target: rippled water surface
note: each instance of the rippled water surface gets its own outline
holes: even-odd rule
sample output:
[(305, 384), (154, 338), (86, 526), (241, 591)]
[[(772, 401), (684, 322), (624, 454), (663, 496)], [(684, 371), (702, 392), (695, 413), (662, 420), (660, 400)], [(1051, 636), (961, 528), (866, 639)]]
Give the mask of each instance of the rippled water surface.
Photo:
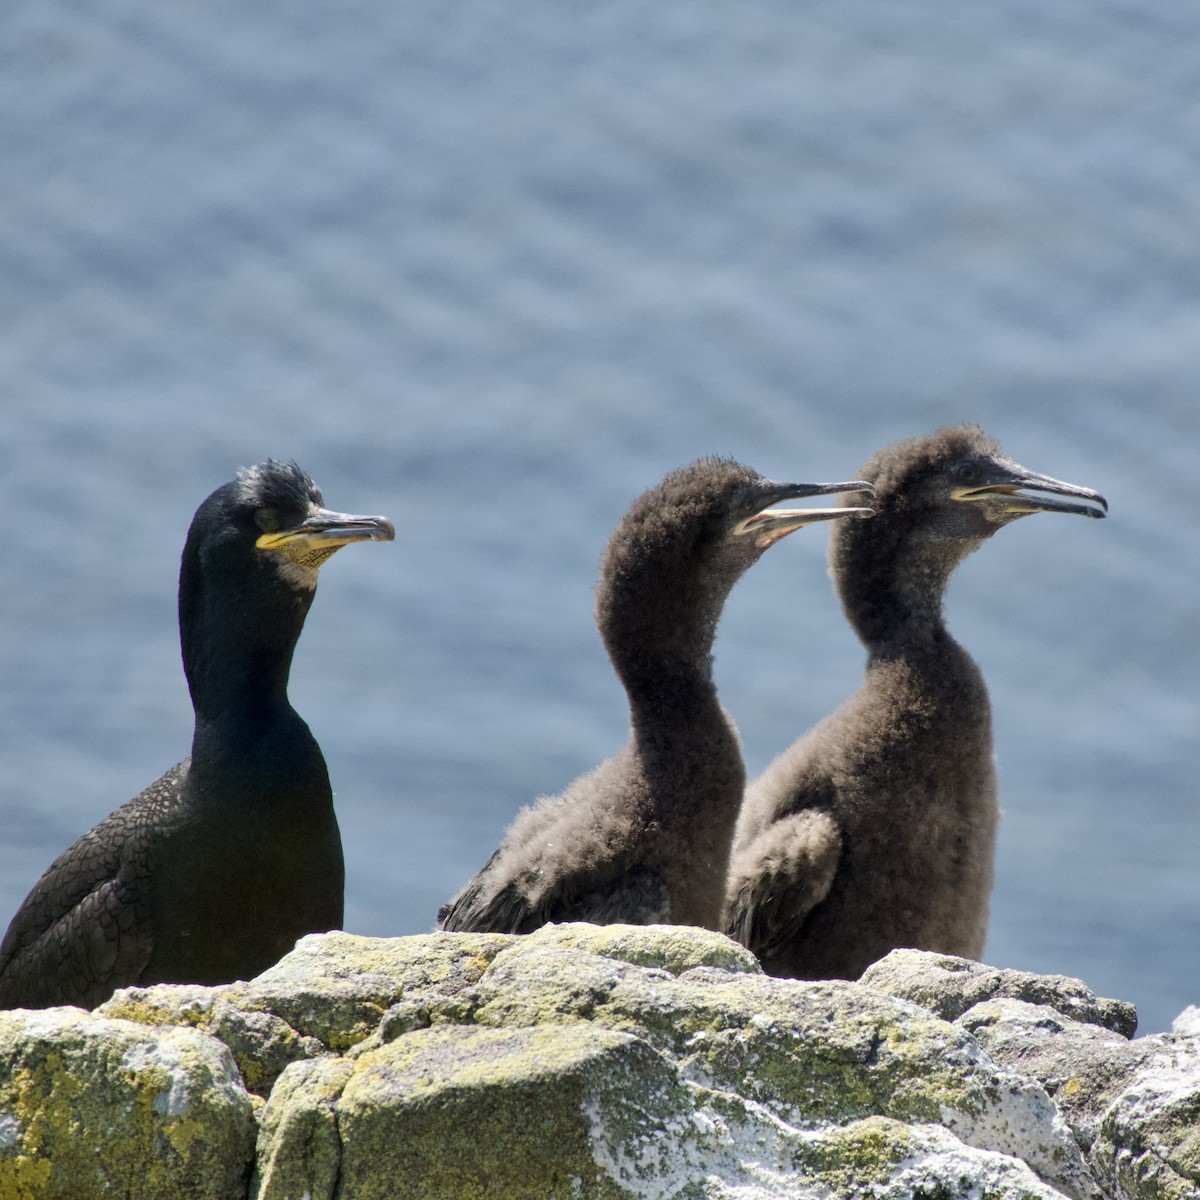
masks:
[[(1100, 992), (1136, 1000), (1148, 1032), (1200, 998), (1200, 836), (1195, 767), (1200, 721), (1194, 499), (1200, 369), (1200, 9), (1181, 3), (997, 4), (712, 2), (345, 5), (302, 11), (287, 3), (95, 6), (53, 0), (14, 6), (0, 50), (0, 501), (5, 533), (0, 608), (0, 907), (6, 920), (55, 853), (186, 752), (191, 730), (173, 610), (179, 551), (194, 507), (242, 463), (293, 456), (317, 478), (331, 507), (392, 516), (396, 544), (351, 548), (329, 563), (293, 667), (292, 699), (322, 742), (334, 781), (348, 860), (348, 928), (370, 934), (414, 933), (484, 860), (519, 806), (568, 782), (623, 742), (626, 710), (591, 623), (591, 596), (602, 542), (633, 497), (669, 469), (704, 453), (730, 454), (777, 478), (845, 479), (882, 444), (959, 420), (978, 421), (1027, 467), (1103, 490), (1112, 507), (1105, 523), (1043, 516), (1007, 529), (960, 569), (946, 603), (952, 629), (980, 662), (992, 691), (1004, 808), (988, 961), (1081, 976)], [(858, 685), (863, 657), (829, 589), (821, 528), (785, 540), (737, 587), (720, 630), (716, 673), (753, 773)]]

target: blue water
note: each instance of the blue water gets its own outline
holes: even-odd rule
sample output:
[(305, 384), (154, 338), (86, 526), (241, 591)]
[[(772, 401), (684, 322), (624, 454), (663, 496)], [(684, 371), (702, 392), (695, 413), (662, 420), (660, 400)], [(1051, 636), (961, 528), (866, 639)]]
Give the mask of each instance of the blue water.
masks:
[[(431, 4), (115, 3), (16, 0), (0, 43), (0, 505), (0, 909), (5, 920), (56, 852), (188, 751), (191, 714), (179, 665), (174, 603), (179, 551), (193, 509), (240, 464), (292, 455), (317, 478), (331, 507), (393, 517), (396, 544), (349, 548), (328, 565), (293, 668), (292, 699), (322, 742), (334, 781), (348, 862), (347, 928), (372, 935), (417, 932), (491, 851), (518, 806), (562, 786), (621, 744), (627, 714), (590, 619), (599, 548), (630, 500), (668, 470), (704, 453), (730, 454), (777, 478), (845, 479), (882, 444), (959, 420), (978, 421), (1027, 467), (1103, 490), (1112, 505), (1107, 522), (1038, 516), (1003, 532), (960, 569), (947, 602), (951, 627), (982, 665), (992, 691), (1004, 809), (988, 961), (1081, 976), (1100, 992), (1137, 1001), (1146, 1032), (1200, 999), (1200, 812), (1195, 781), (1200, 705), (1195, 466), (1200, 444), (1200, 8), (1181, 2), (812, 2), (695, 0)], [(753, 773), (858, 685), (863, 659), (829, 589), (819, 527), (784, 541), (734, 591), (717, 642), (717, 676)]]

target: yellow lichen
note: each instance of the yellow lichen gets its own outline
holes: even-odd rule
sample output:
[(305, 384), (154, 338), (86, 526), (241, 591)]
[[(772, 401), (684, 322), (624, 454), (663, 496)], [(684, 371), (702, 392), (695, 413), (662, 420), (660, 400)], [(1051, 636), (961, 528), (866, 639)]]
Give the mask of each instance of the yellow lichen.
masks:
[(61, 1010), (46, 1014), (5, 1014), (0, 1029), (11, 1066), (0, 1084), (0, 1111), (6, 1118), (5, 1146), (0, 1151), (0, 1200), (76, 1200), (80, 1196), (121, 1195), (133, 1200), (172, 1195), (215, 1197), (225, 1193), (227, 1180), (242, 1174), (252, 1152), (253, 1126), (248, 1097), (241, 1101), (230, 1081), (229, 1064), (208, 1036), (181, 1028), (148, 1034), (141, 1025), (77, 1011)]
[(45, 1196), (53, 1164), (47, 1159), (33, 1159), (25, 1155), (19, 1155), (14, 1158), (0, 1159), (0, 1200), (41, 1200)]

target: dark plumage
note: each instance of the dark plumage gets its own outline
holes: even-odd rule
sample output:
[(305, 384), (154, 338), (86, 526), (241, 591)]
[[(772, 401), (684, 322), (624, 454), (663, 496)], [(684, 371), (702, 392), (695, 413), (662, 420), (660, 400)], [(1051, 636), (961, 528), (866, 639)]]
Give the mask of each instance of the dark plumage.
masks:
[(519, 814), (489, 862), (438, 915), (444, 929), (528, 932), (549, 921), (660, 922), (718, 927), (732, 831), (745, 779), (736, 732), (719, 704), (712, 674), (711, 651), (722, 606), (735, 582), (773, 542), (810, 521), (867, 512), (861, 509), (763, 511), (781, 499), (864, 489), (864, 484), (800, 485), (775, 483), (736, 463), (710, 457), (672, 473), (635, 502), (612, 535), (603, 556), (596, 605), (597, 623), (615, 669), (628, 695), (632, 736), (622, 751), (576, 781), (561, 795), (542, 799)]
[(873, 521), (837, 523), (831, 534), (831, 570), (848, 619), (868, 650), (866, 678), (858, 693), (775, 760), (748, 789), (738, 827), (728, 887), (727, 930), (758, 955), (769, 974), (804, 978), (857, 977), (868, 965), (895, 947), (912, 947), (978, 958), (985, 942), (998, 810), (988, 695), (979, 668), (945, 628), (942, 611), (944, 589), (958, 563), (998, 529), (1029, 512), (1058, 511), (1102, 517), (1108, 506), (1098, 493), (1030, 473), (1005, 457), (998, 444), (974, 426), (961, 426), (899, 443), (882, 450), (861, 472), (876, 488), (876, 515)]
[(178, 598), (183, 661), (196, 716), (192, 754), (74, 843), (45, 872), (12, 920), (0, 949), (0, 1008), (100, 1003), (120, 986), (161, 982), (221, 983), (252, 976), (275, 962), (303, 934), (341, 926), (343, 899), (342, 851), (326, 766), (310, 730), (289, 704), (286, 691), (292, 654), (314, 595), (318, 566), (341, 546), (358, 540), (392, 540), (394, 528), (384, 519), (327, 512), (317, 487), (296, 465), (270, 461), (246, 470), (211, 495), (195, 512), (183, 554)]

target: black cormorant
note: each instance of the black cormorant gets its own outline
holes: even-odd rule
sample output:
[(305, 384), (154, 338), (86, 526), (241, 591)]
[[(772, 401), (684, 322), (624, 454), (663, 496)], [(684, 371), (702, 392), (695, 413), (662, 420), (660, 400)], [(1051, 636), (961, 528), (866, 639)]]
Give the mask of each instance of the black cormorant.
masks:
[(986, 936), (998, 810), (989, 700), (979, 667), (946, 630), (942, 610), (944, 589), (958, 564), (997, 530), (1028, 513), (1052, 511), (1103, 517), (1108, 506), (1099, 493), (1029, 472), (1006, 457), (997, 443), (975, 426), (958, 426), (892, 445), (878, 453), (861, 474), (877, 488), (874, 521), (837, 523), (831, 534), (831, 571), (848, 619), (869, 652), (865, 680), (857, 694), (776, 759), (748, 789), (738, 824), (728, 886), (727, 931), (757, 954), (769, 974), (803, 978), (855, 977), (892, 948), (909, 947), (979, 958)]
[(632, 736), (622, 751), (576, 781), (561, 795), (542, 799), (520, 812), (489, 862), (438, 915), (443, 929), (527, 933), (550, 921), (667, 922), (718, 928), (733, 828), (744, 784), (744, 770), (735, 729), (720, 705), (712, 675), (712, 646), (721, 609), (733, 585), (771, 544), (806, 523), (838, 516), (870, 514), (868, 509), (768, 510), (788, 498), (871, 490), (863, 483), (806, 485), (776, 483), (733, 461), (707, 458), (672, 473), (636, 500), (612, 535), (603, 556), (596, 605), (597, 623), (615, 669), (628, 695)]
[(364, 540), (392, 540), (395, 531), (387, 519), (333, 513), (323, 508), (321, 493), (299, 466), (267, 460), (215, 491), (196, 511), (184, 549), (180, 576), (179, 615), (183, 662), (196, 716), (192, 754), (80, 838), (49, 867), (18, 910), (0, 947), (0, 1008), (74, 1004), (92, 1008), (121, 986), (162, 982), (216, 984), (252, 976), (275, 963), (303, 934), (340, 927), (343, 910), (343, 858), (326, 766), (317, 742), (286, 697), (292, 654), (313, 598), (320, 564), (343, 545)]

